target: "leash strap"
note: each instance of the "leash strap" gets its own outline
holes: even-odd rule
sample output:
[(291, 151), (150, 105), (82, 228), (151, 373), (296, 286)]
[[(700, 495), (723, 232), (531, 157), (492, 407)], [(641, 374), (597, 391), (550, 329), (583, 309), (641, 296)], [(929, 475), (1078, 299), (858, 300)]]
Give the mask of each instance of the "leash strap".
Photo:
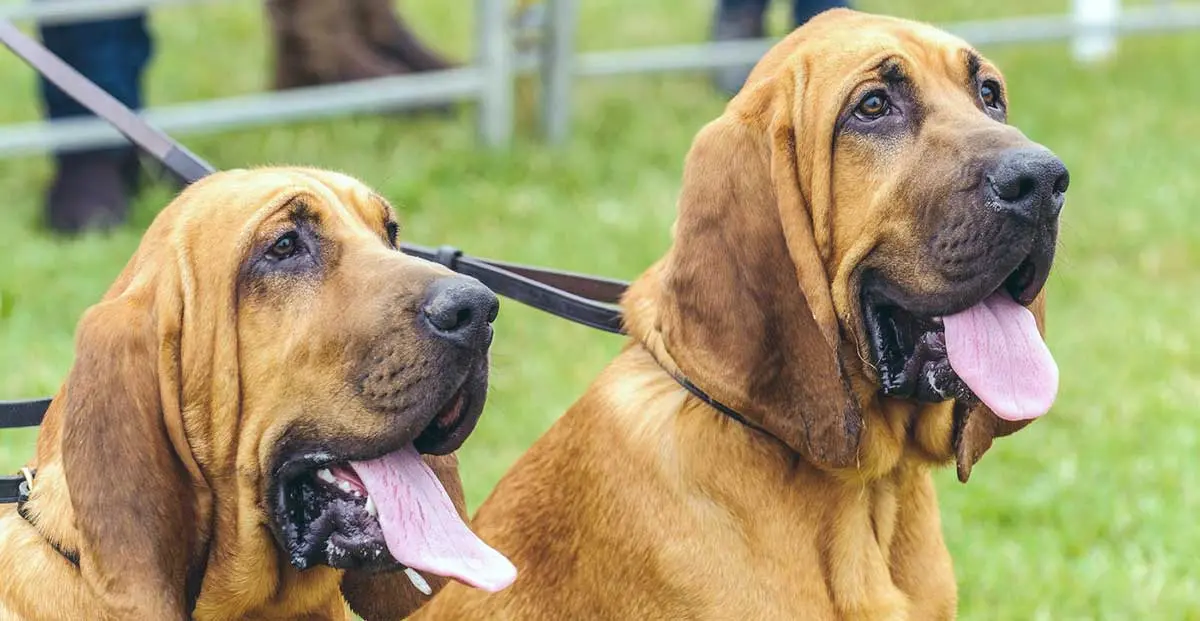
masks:
[(21, 476), (0, 476), (0, 504), (14, 504), (23, 500), (27, 496), (25, 478)]
[(27, 36), (10, 22), (0, 19), (0, 40), (19, 57), (66, 93), (104, 120), (159, 161), (183, 182), (190, 183), (215, 171), (211, 166), (160, 131), (146, 123), (131, 110), (36, 41)]
[(615, 334), (623, 334), (621, 311), (617, 305), (627, 286), (624, 282), (609, 279), (467, 256), (455, 247), (445, 246), (435, 249), (404, 243), (401, 248), (407, 254), (439, 263), (458, 273), (476, 278), (498, 294), (570, 321)]
[(23, 477), (15, 476), (0, 476), (0, 504), (14, 504), (19, 502), (22, 498), (20, 491), (21, 486), (25, 483)]
[(39, 425), (51, 401), (50, 398), (37, 399), (20, 401), (0, 401), (0, 429), (9, 428), (31, 427)]
[[(612, 333), (622, 334), (622, 316), (618, 303), (627, 286), (625, 282), (538, 267), (471, 257), (452, 247), (431, 248), (410, 244), (401, 244), (401, 250), (407, 254), (439, 263), (454, 271), (477, 279), (498, 294), (567, 320)], [(153, 126), (9, 22), (0, 20), (0, 41), (48, 80), (111, 125), (132, 142), (156, 159), (183, 183), (190, 184), (216, 171), (214, 167)], [(50, 403), (49, 398), (21, 401), (0, 401), (0, 428), (30, 427), (39, 425)]]

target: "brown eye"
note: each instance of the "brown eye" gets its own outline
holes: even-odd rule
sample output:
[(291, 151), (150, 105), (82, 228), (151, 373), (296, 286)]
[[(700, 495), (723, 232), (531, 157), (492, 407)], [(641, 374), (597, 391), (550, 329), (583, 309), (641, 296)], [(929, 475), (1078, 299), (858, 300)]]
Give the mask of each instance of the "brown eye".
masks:
[(1000, 105), (999, 85), (995, 82), (991, 80), (987, 80), (982, 83), (979, 91), (981, 99), (985, 106), (992, 108), (999, 109)]
[(890, 103), (886, 95), (883, 91), (873, 91), (864, 96), (856, 108), (856, 113), (860, 118), (869, 119), (877, 119), (887, 114), (890, 109)]
[(279, 259), (286, 259), (296, 254), (299, 247), (298, 234), (294, 231), (285, 234), (276, 240), (267, 252), (274, 258)]

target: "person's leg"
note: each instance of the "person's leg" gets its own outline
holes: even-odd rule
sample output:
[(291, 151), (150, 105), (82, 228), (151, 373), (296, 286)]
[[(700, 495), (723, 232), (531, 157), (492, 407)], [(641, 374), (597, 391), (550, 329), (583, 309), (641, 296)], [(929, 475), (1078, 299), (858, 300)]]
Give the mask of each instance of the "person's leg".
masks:
[[(717, 6), (714, 20), (712, 37), (714, 41), (722, 41), (761, 38), (765, 35), (764, 22), (768, 0), (717, 0)], [(752, 69), (751, 65), (718, 68), (713, 73), (713, 81), (716, 88), (730, 96), (734, 95), (741, 88)]]
[(377, 50), (359, 32), (356, 4), (342, 0), (268, 0), (265, 4), (272, 31), (275, 53), (275, 89), (286, 89), (376, 78), (409, 73), (408, 67)]
[[(46, 199), (48, 225), (61, 232), (77, 232), (87, 229), (113, 226), (123, 221), (128, 209), (129, 194), (136, 182), (138, 163), (136, 149), (131, 146), (56, 153), (56, 171)], [(133, 17), (77, 23), (44, 25), (40, 29), (42, 39), (47, 48), (127, 106), (138, 110), (143, 104), (141, 80), (152, 51), (152, 43), (146, 27), (146, 15), (142, 14)], [(46, 116), (51, 120), (91, 115), (86, 109), (42, 77), (40, 87)]]
[(796, 27), (801, 26), (813, 17), (824, 11), (834, 8), (847, 7), (849, 3), (844, 0), (793, 0), (792, 6), (794, 23)]
[(361, 36), (383, 54), (392, 58), (415, 72), (437, 71), (451, 68), (453, 64), (423, 43), (397, 11), (392, 0), (355, 0), (349, 3), (357, 15), (358, 30)]

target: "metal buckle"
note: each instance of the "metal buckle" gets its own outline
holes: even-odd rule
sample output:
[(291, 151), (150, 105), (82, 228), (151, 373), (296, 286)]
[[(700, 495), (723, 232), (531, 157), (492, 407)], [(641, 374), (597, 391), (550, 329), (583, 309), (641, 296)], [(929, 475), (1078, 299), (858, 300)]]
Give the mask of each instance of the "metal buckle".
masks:
[(461, 250), (455, 247), (447, 245), (443, 245), (436, 250), (434, 260), (452, 271), (456, 271), (458, 260), (463, 254)]
[(29, 467), (23, 467), (19, 470), (24, 480), (18, 485), (18, 493), (23, 499), (29, 497), (33, 490), (34, 482), (34, 473)]

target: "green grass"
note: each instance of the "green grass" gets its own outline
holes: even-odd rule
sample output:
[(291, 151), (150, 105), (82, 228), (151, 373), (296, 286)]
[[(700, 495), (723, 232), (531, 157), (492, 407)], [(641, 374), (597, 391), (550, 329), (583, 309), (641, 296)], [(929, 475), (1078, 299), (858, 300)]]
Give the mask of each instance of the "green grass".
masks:
[[(1061, 44), (985, 50), (1009, 78), (1015, 124), (1062, 155), (1073, 177), (1063, 224), (1060, 260), (1050, 286), (1049, 341), (1063, 372), (1060, 399), (1050, 417), (994, 447), (964, 487), (947, 471), (938, 475), (945, 532), (956, 563), (963, 619), (1200, 619), (1200, 416), (1200, 323), (1194, 314), (1200, 282), (1200, 148), (1200, 117), (1191, 105), (1200, 100), (1200, 82), (1193, 77), (1200, 37), (1195, 34), (1126, 39), (1116, 59), (1095, 68), (1075, 65)], [(701, 75), (680, 75), (579, 81), (571, 142), (556, 150), (524, 137), (503, 154), (478, 149), (469, 106), (455, 119), (366, 116), (186, 138), (188, 146), (220, 167), (273, 163), (300, 163), (346, 170), (382, 191), (402, 210), (405, 238), (427, 244), (454, 243), (475, 254), (631, 278), (665, 251), (684, 153), (695, 131), (723, 108)], [(38, 225), (41, 192), (51, 170), (41, 157), (0, 162), (0, 398), (37, 396), (55, 391), (71, 362), (75, 321), (115, 277), (168, 192), (158, 188), (139, 199), (132, 225), (113, 234), (60, 242)], [(507, 302), (499, 319), (491, 397), (484, 420), (461, 453), (470, 501), (477, 506), (512, 461), (559, 416), (619, 347), (620, 341)], [(219, 3), (212, 6), (162, 9), (152, 19), (160, 50), (149, 75), (149, 99), (155, 104), (257, 91), (266, 83), (269, 55), (258, 3)], [(711, 1), (583, 2), (582, 47), (591, 50), (704, 39)], [(997, 3), (870, 0), (864, 7), (939, 21), (1066, 9), (1064, 0), (1050, 7), (1032, 0)], [(403, 3), (419, 30), (461, 58), (469, 52), (470, 21), (458, 2), (412, 1)], [(31, 72), (0, 52), (0, 122), (33, 120), (37, 113)], [(33, 432), (0, 432), (0, 470), (10, 471), (32, 454)]]

